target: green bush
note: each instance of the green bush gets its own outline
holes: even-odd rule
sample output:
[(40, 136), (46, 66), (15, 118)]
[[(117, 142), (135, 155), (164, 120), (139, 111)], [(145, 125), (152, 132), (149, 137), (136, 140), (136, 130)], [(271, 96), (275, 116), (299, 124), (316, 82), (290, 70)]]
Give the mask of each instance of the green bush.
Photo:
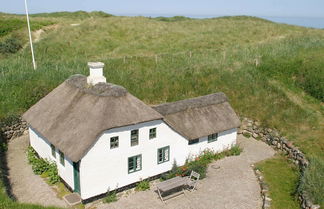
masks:
[(226, 156), (237, 156), (241, 154), (242, 150), (242, 148), (240, 146), (236, 145), (234, 146), (229, 150), (224, 152), (228, 155)]
[(320, 204), (323, 205), (324, 203), (324, 161), (321, 159), (317, 157), (312, 157), (308, 159), (310, 163), (301, 179), (300, 185), (298, 189), (300, 193), (303, 189), (304, 192), (305, 190), (307, 195), (311, 197), (312, 201), (316, 203), (316, 204)]
[(41, 174), (46, 173), (49, 178), (49, 183), (52, 184), (58, 183), (60, 179), (59, 178), (57, 167), (55, 163), (47, 161), (47, 160), (38, 157), (36, 152), (32, 147), (28, 147), (27, 152), (27, 158), (29, 163), (31, 164), (33, 172), (38, 175), (43, 175)]
[(141, 181), (136, 185), (136, 186), (135, 190), (138, 191), (144, 191), (150, 189), (149, 181), (145, 180)]
[(17, 37), (11, 37), (7, 39), (4, 42), (0, 43), (0, 53), (5, 54), (11, 53), (12, 54), (17, 52), (22, 48), (22, 44), (19, 38)]
[(109, 203), (114, 202), (118, 200), (117, 198), (116, 191), (112, 191), (114, 192), (108, 192), (107, 196), (105, 197), (103, 201), (106, 203)]
[(54, 163), (50, 163), (48, 169), (47, 173), (48, 171), (49, 182), (50, 184), (54, 184), (60, 181), (60, 179), (58, 173), (57, 165)]

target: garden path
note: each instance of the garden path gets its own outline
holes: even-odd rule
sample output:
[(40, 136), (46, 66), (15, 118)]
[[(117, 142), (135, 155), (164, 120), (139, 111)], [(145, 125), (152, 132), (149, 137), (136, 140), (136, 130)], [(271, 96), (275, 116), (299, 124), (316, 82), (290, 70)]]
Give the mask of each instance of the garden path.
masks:
[(58, 198), (56, 192), (39, 176), (34, 174), (30, 166), (27, 161), (26, 151), (28, 146), (28, 135), (23, 135), (23, 136), (13, 139), (8, 144), (7, 161), (7, 165), (9, 169), (9, 178), (13, 194), (17, 201), (27, 203), (32, 203), (47, 206), (54, 206), (65, 207), (67, 206), (64, 200)]

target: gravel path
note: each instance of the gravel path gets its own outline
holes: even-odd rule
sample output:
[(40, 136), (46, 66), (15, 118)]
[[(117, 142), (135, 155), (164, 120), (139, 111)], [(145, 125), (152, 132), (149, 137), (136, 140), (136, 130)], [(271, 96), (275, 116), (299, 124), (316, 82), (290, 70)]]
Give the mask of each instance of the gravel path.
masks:
[(26, 154), (26, 149), (28, 145), (28, 135), (21, 136), (23, 137), (16, 138), (9, 142), (8, 146), (7, 159), (9, 171), (9, 179), (12, 187), (12, 191), (15, 197), (19, 202), (32, 203), (38, 204), (46, 206), (54, 205), (55, 206), (66, 207), (66, 204), (64, 200), (58, 198), (53, 190), (41, 177), (34, 174), (30, 166), (27, 161)]
[[(241, 135), (238, 136), (238, 142), (243, 149), (243, 151), (240, 156), (233, 156), (214, 162), (208, 167), (207, 177), (199, 182), (197, 191), (191, 192), (185, 192), (185, 195), (180, 195), (166, 201), (166, 205), (162, 203), (158, 196), (154, 191), (155, 187), (148, 191), (138, 192), (122, 198), (116, 202), (108, 204), (99, 203), (94, 205), (99, 209), (146, 209), (150, 208), (181, 209), (234, 209), (258, 209), (262, 207), (262, 201), (260, 195), (260, 187), (252, 168), (251, 165), (257, 162), (271, 157), (275, 154), (274, 150), (263, 142), (245, 138)], [(219, 166), (221, 167), (215, 170)]]
[[(191, 192), (185, 192), (185, 195), (180, 195), (167, 200), (164, 205), (154, 191), (155, 187), (148, 191), (134, 193), (122, 198), (116, 202), (108, 204), (98, 203), (90, 203), (85, 208), (110, 209), (136, 209), (163, 208), (168, 209), (172, 208), (179, 209), (215, 209), (219, 208), (226, 209), (252, 209), (261, 208), (260, 188), (258, 182), (250, 165), (262, 160), (272, 157), (275, 153), (274, 150), (264, 143), (253, 139), (247, 139), (239, 134), (238, 141), (243, 150), (240, 156), (231, 156), (213, 163), (208, 167), (207, 177), (199, 182), (197, 191)], [(31, 167), (27, 162), (25, 151), (28, 144), (28, 136), (23, 136), (13, 140), (9, 143), (7, 159), (8, 157), (9, 176), (13, 193), (18, 201), (46, 205), (52, 205), (66, 207), (66, 203), (62, 200), (56, 197), (56, 193), (38, 176), (33, 174)]]

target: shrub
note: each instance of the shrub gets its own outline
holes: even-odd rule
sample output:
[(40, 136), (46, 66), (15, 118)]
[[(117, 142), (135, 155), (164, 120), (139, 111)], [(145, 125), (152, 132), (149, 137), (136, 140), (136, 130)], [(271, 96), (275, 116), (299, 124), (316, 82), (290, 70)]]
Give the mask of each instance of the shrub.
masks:
[(135, 190), (138, 191), (144, 191), (150, 189), (150, 186), (148, 181), (146, 180), (142, 180), (144, 181), (140, 181), (136, 186)]
[(4, 42), (0, 43), (0, 53), (6, 54), (11, 53), (15, 53), (19, 51), (22, 47), (22, 44), (18, 37), (13, 37), (6, 39)]
[(324, 204), (324, 195), (323, 197), (324, 191), (324, 161), (321, 159), (317, 157), (310, 157), (309, 160), (310, 163), (301, 179), (301, 180), (299, 188), (298, 187), (299, 192), (304, 191), (311, 197), (313, 202), (319, 204)]
[(54, 184), (60, 181), (59, 175), (58, 174), (57, 165), (54, 163), (50, 163), (48, 169), (47, 173), (48, 171), (49, 182), (50, 184)]
[(108, 192), (107, 196), (105, 197), (103, 201), (106, 203), (109, 203), (114, 202), (118, 200), (117, 198), (116, 191), (112, 191), (114, 192)]
[(48, 160), (43, 159), (38, 157), (36, 152), (32, 147), (28, 147), (27, 152), (27, 158), (29, 163), (31, 164), (33, 172), (38, 175), (42, 175), (42, 174), (46, 173), (49, 179), (49, 183), (52, 184), (58, 183), (60, 179), (59, 178), (57, 167), (55, 163), (47, 161)]

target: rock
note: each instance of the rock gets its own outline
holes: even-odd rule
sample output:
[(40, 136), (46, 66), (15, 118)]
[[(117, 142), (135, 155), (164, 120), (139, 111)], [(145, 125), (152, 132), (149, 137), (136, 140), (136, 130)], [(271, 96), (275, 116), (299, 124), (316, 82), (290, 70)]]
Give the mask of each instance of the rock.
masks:
[(281, 144), (279, 142), (277, 145), (278, 150), (279, 149), (281, 148)]
[(270, 206), (271, 202), (265, 200), (263, 203), (263, 207), (261, 208), (266, 209), (270, 208)]
[(312, 204), (311, 209), (319, 209), (320, 207), (320, 205), (313, 205)]
[(259, 135), (256, 133), (252, 133), (252, 137), (256, 139)]

